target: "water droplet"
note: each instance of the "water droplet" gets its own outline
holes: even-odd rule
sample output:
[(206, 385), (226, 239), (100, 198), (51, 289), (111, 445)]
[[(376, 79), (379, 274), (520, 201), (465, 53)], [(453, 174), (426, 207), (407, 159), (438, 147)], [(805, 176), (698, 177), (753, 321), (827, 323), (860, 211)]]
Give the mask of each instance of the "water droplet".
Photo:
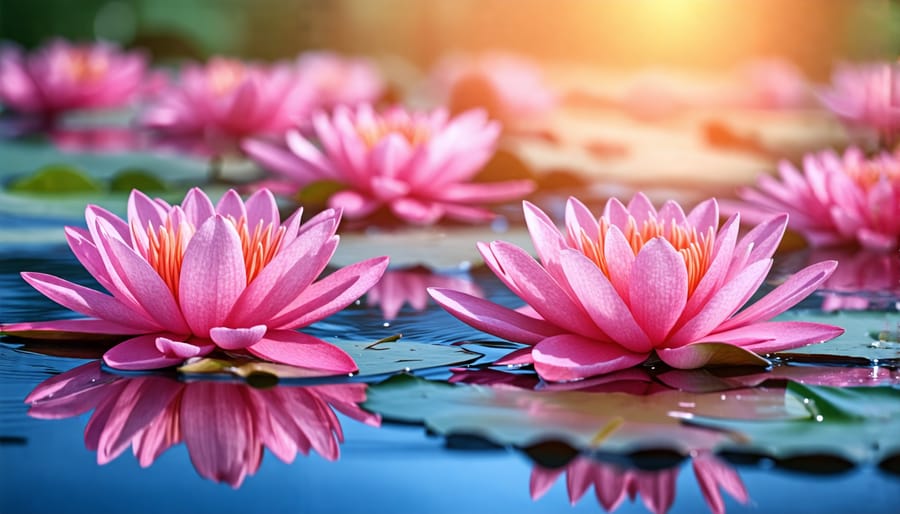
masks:
[(386, 328), (391, 326), (392, 325), (388, 322), (384, 322), (382, 326)]
[(810, 399), (808, 398), (804, 398), (803, 401), (804, 404), (808, 404), (810, 403)]
[(824, 418), (821, 414), (815, 416), (815, 420), (818, 422), (822, 422), (824, 419)]
[(727, 396), (724, 394), (723, 393), (720, 397), (721, 400), (723, 401), (727, 399)]
[(411, 372), (411, 368), (410, 367), (406, 367), (402, 370), (407, 373)]
[(93, 383), (97, 382), (96, 381), (96, 378), (91, 378), (90, 382)]
[(678, 403), (679, 407), (688, 408), (692, 408), (696, 407), (696, 403), (694, 402), (687, 402), (683, 401)]

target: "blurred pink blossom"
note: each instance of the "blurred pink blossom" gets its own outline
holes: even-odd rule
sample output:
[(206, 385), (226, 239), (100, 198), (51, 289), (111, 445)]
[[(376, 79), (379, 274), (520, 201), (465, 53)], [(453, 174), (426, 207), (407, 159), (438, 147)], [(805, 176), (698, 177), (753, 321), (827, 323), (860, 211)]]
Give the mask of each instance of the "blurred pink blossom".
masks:
[(243, 145), (245, 152), (263, 166), (288, 178), (300, 189), (315, 181), (332, 181), (345, 188), (329, 198), (331, 208), (341, 209), (349, 219), (365, 218), (385, 209), (398, 220), (421, 225), (432, 224), (445, 217), (468, 222), (481, 222), (493, 218), (493, 213), (477, 205), (521, 198), (535, 188), (530, 180), (483, 183), (470, 181), (494, 154), (500, 129), (497, 123), (488, 121), (483, 111), (472, 110), (451, 119), (443, 108), (427, 113), (409, 112), (398, 107), (378, 114), (368, 103), (354, 109), (338, 106), (331, 115), (321, 112), (313, 116), (312, 125), (320, 148), (296, 129), (288, 132), (285, 146), (252, 139)]
[(376, 66), (369, 60), (359, 57), (347, 57), (330, 51), (310, 51), (300, 55), (297, 61), (298, 80), (303, 88), (311, 89), (311, 108), (330, 111), (339, 105), (355, 106), (364, 103), (375, 104), (385, 90), (385, 83)]
[(307, 455), (313, 450), (329, 461), (338, 460), (344, 436), (334, 409), (367, 425), (380, 426), (380, 416), (363, 411), (358, 405), (366, 400), (366, 384), (354, 383), (299, 387), (254, 388), (245, 384), (214, 381), (181, 382), (168, 377), (149, 375), (128, 377), (103, 372), (99, 361), (94, 361), (42, 382), (26, 398), (30, 416), (43, 419), (62, 419), (77, 416), (93, 410), (84, 435), (85, 447), (96, 452), (99, 465), (110, 463), (130, 446), (141, 467), (148, 467), (163, 453), (174, 445), (184, 443), (196, 472), (207, 479), (239, 487), (247, 476), (255, 474), (261, 465), (265, 448), (285, 463), (293, 462), (298, 452)]
[(284, 63), (264, 65), (217, 57), (202, 65), (190, 64), (182, 70), (177, 82), (170, 84), (160, 92), (155, 102), (148, 106), (139, 117), (139, 123), (153, 133), (162, 144), (217, 155), (239, 152), (241, 142), (250, 137), (279, 137), (310, 109), (311, 92), (301, 86), (295, 66)]
[(719, 229), (717, 201), (707, 199), (686, 215), (677, 203), (669, 200), (658, 211), (643, 194), (637, 194), (627, 206), (611, 198), (599, 220), (576, 198), (569, 198), (562, 233), (544, 212), (525, 201), (525, 217), (539, 261), (517, 246), (501, 241), (477, 244), (486, 265), (527, 305), (515, 310), (451, 289), (429, 288), (432, 297), (451, 314), (471, 326), (497, 336), (529, 345), (502, 358), (498, 364), (533, 364), (540, 377), (550, 381), (569, 381), (637, 366), (654, 355), (673, 368), (688, 369), (717, 365), (766, 363), (759, 355), (824, 341), (843, 333), (842, 328), (807, 322), (769, 321), (813, 292), (833, 271), (837, 263), (827, 261), (804, 268), (764, 297), (739, 312), (764, 281), (788, 219), (784, 215), (765, 221), (738, 240), (739, 216), (733, 216)]
[(824, 105), (842, 119), (851, 125), (873, 129), (881, 135), (883, 142), (890, 144), (900, 131), (900, 62), (872, 62), (868, 63), (846, 63), (838, 65), (833, 73), (831, 87), (820, 92), (819, 97)]
[(830, 150), (805, 155), (801, 171), (788, 162), (782, 162), (779, 167), (780, 179), (765, 175), (759, 177), (756, 188), (744, 187), (738, 190), (738, 195), (744, 202), (727, 204), (727, 210), (739, 210), (745, 218), (757, 222), (778, 213), (789, 213), (789, 227), (805, 236), (812, 246), (821, 247), (856, 243), (870, 249), (888, 251), (900, 249), (900, 158), (887, 152), (868, 158), (857, 148), (851, 147), (842, 156)]
[(425, 310), (428, 300), (427, 287), (447, 287), (480, 297), (484, 296), (481, 290), (469, 277), (439, 274), (423, 267), (406, 269), (396, 270), (388, 270), (377, 284), (370, 289), (366, 296), (368, 305), (379, 305), (385, 320), (392, 320), (396, 318), (403, 305), (407, 302), (416, 312)]
[(82, 44), (74, 44), (61, 39), (56, 39), (28, 54), (13, 45), (0, 48), (0, 104), (24, 116), (34, 118), (42, 129), (53, 128), (58, 122), (61, 115), (70, 111), (118, 107), (123, 106), (136, 99), (145, 86), (145, 80), (149, 79), (146, 56), (138, 52), (124, 52), (112, 44), (103, 42)]

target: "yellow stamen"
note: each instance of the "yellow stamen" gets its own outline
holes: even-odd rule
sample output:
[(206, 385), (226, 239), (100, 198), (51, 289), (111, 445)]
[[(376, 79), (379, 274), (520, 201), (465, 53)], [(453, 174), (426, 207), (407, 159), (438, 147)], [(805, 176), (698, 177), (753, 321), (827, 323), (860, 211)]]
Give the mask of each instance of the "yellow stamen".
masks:
[(109, 67), (109, 62), (105, 57), (94, 54), (85, 49), (73, 49), (67, 55), (68, 59), (67, 66), (69, 74), (75, 81), (84, 83), (93, 82), (105, 75)]
[(223, 96), (233, 91), (241, 82), (244, 79), (246, 72), (245, 66), (239, 61), (224, 59), (216, 59), (209, 64), (208, 71), (208, 82), (211, 90), (217, 96)]
[(391, 134), (398, 134), (405, 138), (411, 146), (417, 146), (427, 141), (430, 137), (430, 129), (423, 123), (418, 123), (414, 120), (394, 119), (378, 118), (375, 123), (364, 126), (357, 125), (356, 129), (358, 134), (369, 149), (373, 148), (386, 137)]

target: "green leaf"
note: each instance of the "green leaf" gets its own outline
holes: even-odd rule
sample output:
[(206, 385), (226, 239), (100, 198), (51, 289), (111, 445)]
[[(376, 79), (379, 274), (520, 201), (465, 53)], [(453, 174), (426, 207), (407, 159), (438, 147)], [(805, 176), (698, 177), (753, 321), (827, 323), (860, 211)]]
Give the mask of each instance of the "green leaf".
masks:
[(900, 455), (900, 390), (896, 386), (840, 388), (789, 383), (786, 392), (787, 399), (793, 398), (806, 408), (806, 415), (799, 419), (782, 419), (749, 421), (696, 416), (688, 421), (689, 425), (727, 431), (742, 436), (736, 440), (722, 440), (717, 446), (717, 450), (771, 457), (777, 459), (788, 459), (822, 455), (842, 457), (852, 461), (876, 463)]
[(845, 329), (845, 333), (837, 338), (826, 342), (778, 353), (777, 356), (793, 361), (844, 364), (872, 365), (876, 364), (897, 366), (900, 362), (900, 344), (895, 341), (900, 328), (900, 316), (895, 312), (843, 311), (831, 313), (800, 311), (791, 311), (780, 316), (775, 320), (784, 321), (803, 321), (829, 324), (839, 326)]
[(310, 183), (299, 191), (296, 195), (295, 199), (298, 204), (305, 206), (322, 206), (326, 205), (329, 198), (336, 193), (346, 188), (346, 186), (340, 182), (328, 180), (321, 180)]
[(734, 437), (731, 433), (682, 424), (681, 419), (697, 415), (722, 415), (738, 418), (761, 419), (803, 417), (806, 412), (797, 402), (785, 402), (783, 390), (776, 387), (698, 394), (658, 388), (639, 388), (650, 394), (633, 394), (617, 391), (616, 386), (628, 387), (635, 382), (629, 381), (607, 384), (611, 392), (582, 390), (534, 390), (505, 385), (497, 387), (439, 382), (406, 376), (398, 376), (370, 387), (365, 408), (381, 415), (386, 419), (410, 423), (421, 423), (434, 432), (445, 436), (468, 435), (486, 439), (494, 444), (527, 447), (547, 442), (561, 442), (583, 451), (631, 452), (645, 450), (671, 450), (684, 455), (694, 450), (710, 448)]
[(80, 169), (64, 164), (56, 164), (43, 167), (31, 175), (16, 180), (9, 185), (8, 189), (13, 192), (20, 193), (49, 195), (87, 193), (97, 193), (103, 191), (103, 186)]
[(166, 192), (169, 188), (165, 183), (153, 174), (140, 168), (126, 168), (117, 173), (110, 181), (110, 190), (114, 192), (129, 192), (133, 189), (139, 190), (145, 193)]
[[(351, 341), (328, 339), (328, 341), (346, 351), (354, 360), (359, 368), (358, 376), (372, 376), (403, 372), (408, 372), (438, 367), (465, 364), (478, 359), (482, 355), (458, 347), (412, 342), (398, 342), (393, 336), (377, 341)], [(213, 358), (203, 358), (181, 366), (178, 371), (185, 374), (229, 374), (247, 379), (255, 375), (265, 374), (283, 379), (313, 378), (334, 375), (331, 373), (246, 358), (225, 359)]]

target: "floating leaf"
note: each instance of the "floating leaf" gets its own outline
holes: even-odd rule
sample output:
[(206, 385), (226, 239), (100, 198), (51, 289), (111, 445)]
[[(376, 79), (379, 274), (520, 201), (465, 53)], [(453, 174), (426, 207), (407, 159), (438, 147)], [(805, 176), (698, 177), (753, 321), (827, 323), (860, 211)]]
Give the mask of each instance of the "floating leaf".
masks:
[(308, 207), (311, 206), (325, 206), (329, 198), (336, 193), (347, 187), (340, 182), (327, 180), (321, 180), (315, 181), (307, 185), (297, 193), (295, 199), (298, 204)]
[(900, 390), (896, 386), (840, 388), (789, 383), (786, 394), (788, 399), (792, 398), (806, 408), (807, 414), (799, 419), (754, 420), (749, 421), (696, 416), (689, 420), (690, 425), (728, 431), (743, 436), (744, 442), (736, 445), (734, 440), (721, 440), (716, 450), (785, 459), (829, 455), (843, 457), (855, 462), (878, 462), (900, 456)]
[[(329, 342), (341, 348), (349, 354), (357, 364), (360, 376), (370, 376), (413, 371), (431, 368), (464, 364), (478, 359), (482, 355), (458, 347), (412, 342), (398, 342), (393, 336), (374, 342), (347, 341), (330, 339)], [(263, 374), (285, 379), (323, 377), (330, 373), (281, 364), (243, 358), (233, 359), (203, 358), (181, 366), (178, 371), (187, 374), (219, 374), (226, 373), (247, 379)]]
[(104, 189), (101, 184), (90, 177), (83, 171), (75, 167), (63, 164), (47, 165), (28, 176), (19, 179), (11, 183), (8, 188), (11, 192), (35, 194), (62, 194), (95, 193), (100, 192)]
[(167, 191), (169, 188), (163, 181), (148, 171), (138, 168), (128, 168), (122, 170), (113, 177), (110, 182), (110, 191), (129, 192), (133, 189), (136, 189), (146, 193)]
[(550, 442), (560, 442), (582, 451), (631, 452), (650, 450), (669, 450), (684, 455), (693, 450), (709, 448), (734, 436), (727, 431), (705, 430), (682, 424), (680, 419), (697, 415), (723, 415), (735, 418), (759, 419), (803, 417), (807, 411), (797, 402), (786, 402), (782, 388), (742, 389), (726, 393), (694, 394), (658, 387), (650, 394), (632, 394), (615, 390), (633, 385), (631, 381), (610, 382), (606, 385), (609, 392), (572, 390), (533, 390), (516, 387), (512, 382), (496, 387), (438, 382), (407, 376), (397, 376), (370, 387), (365, 408), (381, 415), (386, 419), (410, 423), (422, 423), (430, 430), (445, 436), (476, 436), (496, 444), (529, 447)]
[(900, 345), (896, 341), (896, 336), (900, 328), (900, 314), (893, 312), (843, 311), (828, 313), (801, 311), (792, 311), (775, 318), (784, 321), (806, 321), (836, 325), (845, 329), (845, 333), (839, 337), (826, 342), (778, 353), (780, 357), (795, 361), (816, 362), (842, 364), (883, 365), (900, 365)]

